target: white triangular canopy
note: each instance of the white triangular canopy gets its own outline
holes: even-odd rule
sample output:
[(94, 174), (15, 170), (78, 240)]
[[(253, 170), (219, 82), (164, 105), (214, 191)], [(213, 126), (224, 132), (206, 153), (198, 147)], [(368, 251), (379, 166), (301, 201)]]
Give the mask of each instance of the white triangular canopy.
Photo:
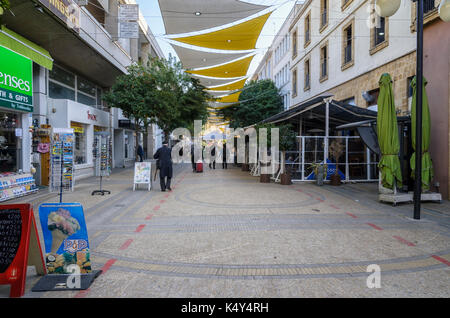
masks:
[(267, 8), (267, 6), (256, 5), (235, 0), (159, 0), (159, 4), (161, 11), (166, 31), (166, 34), (175, 34), (186, 33), (208, 29), (231, 23), (243, 19), (259, 12)]
[(183, 69), (192, 69), (205, 67), (209, 67), (230, 62), (245, 56), (249, 53), (229, 54), (224, 54), (207, 52), (194, 50), (186, 48), (172, 44), (172, 46), (176, 52), (179, 58), (183, 65)]
[(234, 78), (217, 78), (207, 77), (197, 76), (193, 74), (190, 74), (190, 76), (199, 80), (200, 80), (200, 84), (206, 87), (212, 87), (222, 85), (224, 85), (235, 82), (236, 80), (245, 78), (246, 77)]

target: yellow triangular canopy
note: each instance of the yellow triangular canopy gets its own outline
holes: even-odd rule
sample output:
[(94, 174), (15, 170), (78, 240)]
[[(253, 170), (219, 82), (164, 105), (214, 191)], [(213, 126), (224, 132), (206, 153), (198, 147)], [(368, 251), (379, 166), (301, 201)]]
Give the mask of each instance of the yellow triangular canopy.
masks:
[(256, 43), (263, 28), (267, 20), (272, 13), (270, 12), (256, 18), (221, 30), (199, 35), (175, 38), (173, 40), (200, 47), (222, 50), (248, 50), (255, 49)]
[(239, 92), (219, 98), (215, 101), (218, 103), (236, 103), (239, 101), (239, 97), (242, 92), (240, 90)]
[(247, 78), (244, 78), (244, 79), (234, 82), (223, 85), (212, 87), (207, 87), (207, 90), (212, 91), (232, 91), (241, 89), (244, 87), (245, 83), (247, 80)]
[(244, 76), (246, 75), (249, 68), (251, 62), (255, 55), (253, 55), (236, 61), (218, 66), (197, 70), (185, 71), (188, 73), (193, 74), (210, 77), (225, 78), (232, 78)]

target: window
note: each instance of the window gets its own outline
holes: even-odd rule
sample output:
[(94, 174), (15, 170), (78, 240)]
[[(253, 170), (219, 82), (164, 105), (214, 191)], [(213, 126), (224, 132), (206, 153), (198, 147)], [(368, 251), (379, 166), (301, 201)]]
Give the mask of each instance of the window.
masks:
[(342, 58), (342, 70), (346, 69), (354, 64), (354, 19), (350, 22), (344, 27), (343, 32)]
[(329, 10), (328, 9), (329, 5), (328, 1), (330, 0), (320, 0), (320, 32), (321, 32), (327, 27), (328, 23)]
[(310, 69), (310, 59), (307, 59), (304, 64), (304, 90), (306, 91), (310, 89), (311, 78)]
[(74, 74), (54, 64), (53, 70), (49, 72), (49, 81), (48, 85), (49, 89), (49, 97), (53, 99), (65, 99), (72, 100), (85, 105), (92, 106), (102, 109), (103, 102), (102, 101), (102, 89), (88, 80)]
[(292, 74), (292, 85), (293, 97), (296, 97), (297, 95), (297, 70), (294, 70)]
[(296, 58), (297, 54), (297, 31), (294, 31), (292, 35), (293, 39), (292, 37), (292, 57), (293, 59)]
[(435, 5), (435, 0), (424, 0), (424, 5), (423, 3), (424, 9), (424, 15), (425, 15), (433, 11), (438, 8)]
[(346, 99), (341, 101), (341, 103), (345, 105), (349, 105), (356, 106), (355, 99), (354, 95), (353, 97), (349, 98)]
[(368, 109), (377, 111), (377, 107), (379, 92), (379, 88), (367, 92), (363, 92), (363, 97), (366, 101), (366, 105)]
[(342, 0), (342, 4), (341, 7), (342, 11), (346, 9), (353, 1), (354, 0)]
[(371, 55), (376, 53), (389, 45), (388, 37), (389, 35), (389, 18), (386, 18), (378, 16), (375, 10), (375, 2), (376, 1), (372, 0), (371, 5), (371, 18), (374, 25), (371, 29), (371, 37), (370, 42), (371, 40), (370, 48), (371, 46), (370, 53)]
[(304, 46), (307, 47), (311, 42), (311, 13), (307, 13), (309, 14), (305, 17), (305, 42)]
[(411, 85), (412, 81), (414, 77), (415, 76), (412, 76), (407, 78), (407, 92), (408, 106), (408, 110), (411, 111), (412, 101), (413, 93), (413, 89)]
[(321, 56), (320, 57), (320, 80), (321, 82), (327, 80), (328, 78), (328, 42), (321, 47), (320, 52)]

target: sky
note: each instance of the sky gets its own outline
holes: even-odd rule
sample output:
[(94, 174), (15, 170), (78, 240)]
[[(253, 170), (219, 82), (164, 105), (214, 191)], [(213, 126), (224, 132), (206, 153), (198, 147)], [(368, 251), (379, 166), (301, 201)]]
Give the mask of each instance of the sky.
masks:
[[(257, 49), (267, 48), (270, 46), (275, 36), (281, 27), (296, 1), (294, 0), (246, 0), (242, 2), (265, 5), (281, 5), (271, 16), (266, 23), (261, 33), (261, 35), (256, 45)], [(136, 0), (136, 3), (139, 4), (140, 9), (157, 41), (166, 58), (168, 58), (170, 53), (175, 56), (177, 56), (171, 45), (164, 40), (165, 30), (158, 2), (158, 0)], [(265, 53), (265, 49), (262, 53), (258, 53), (253, 60), (248, 73), (250, 76), (254, 73)]]

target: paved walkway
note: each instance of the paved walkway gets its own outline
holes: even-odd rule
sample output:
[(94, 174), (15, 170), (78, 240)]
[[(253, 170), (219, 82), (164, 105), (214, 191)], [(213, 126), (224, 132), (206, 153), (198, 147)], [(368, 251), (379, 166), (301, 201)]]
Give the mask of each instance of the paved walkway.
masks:
[[(207, 168), (203, 174), (193, 174), (189, 167), (176, 166), (172, 192), (159, 192), (159, 185), (149, 193), (144, 189), (132, 192), (132, 170), (128, 169), (112, 175), (104, 184), (104, 188), (113, 191), (110, 196), (90, 196), (91, 191), (98, 188), (98, 181), (93, 178), (79, 182), (74, 193), (65, 194), (64, 202), (81, 202), (84, 207), (90, 239), (93, 267), (104, 271), (87, 291), (77, 292), (73, 291), (34, 293), (29, 291), (39, 278), (30, 267), (26, 297), (306, 297), (450, 297), (450, 202), (424, 204), (422, 221), (412, 220), (412, 205), (393, 206), (376, 202), (376, 184), (354, 184), (337, 187), (302, 184), (287, 186), (260, 183), (258, 179), (236, 168), (211, 170)], [(367, 266), (377, 264), (381, 270), (381, 288), (368, 289), (366, 282), (368, 277)], [(41, 202), (58, 202), (58, 196), (44, 193), (15, 202), (33, 201), (36, 213)], [(0, 297), (8, 294), (4, 289), (0, 289)]]

